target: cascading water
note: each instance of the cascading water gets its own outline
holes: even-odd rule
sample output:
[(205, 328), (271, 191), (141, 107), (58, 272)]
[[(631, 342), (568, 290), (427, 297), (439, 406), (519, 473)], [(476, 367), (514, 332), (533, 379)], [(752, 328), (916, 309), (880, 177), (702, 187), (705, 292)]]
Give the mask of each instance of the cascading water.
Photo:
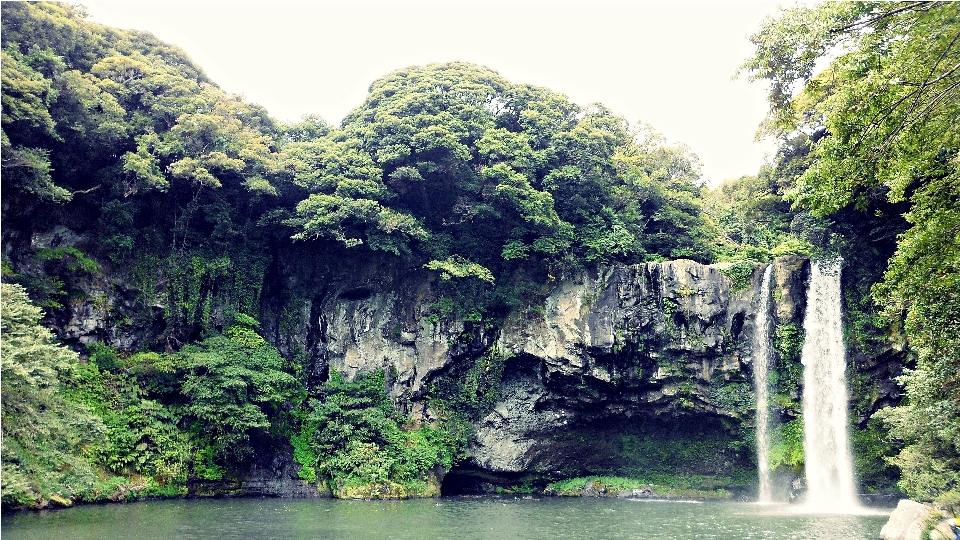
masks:
[(807, 487), (807, 505), (815, 510), (834, 513), (852, 511), (859, 507), (856, 494), (848, 431), (848, 395), (846, 383), (846, 354), (842, 330), (840, 273), (842, 260), (814, 261), (812, 265), (806, 312), (803, 325), (805, 334), (802, 356), (804, 368), (804, 384), (802, 409), (804, 428), (804, 446)]
[(772, 276), (773, 265), (768, 265), (763, 274), (754, 339), (754, 361), (753, 372), (756, 395), (756, 428), (759, 486), (758, 503), (772, 503), (771, 482), (769, 464), (770, 443), (769, 414), (769, 392), (768, 373), (772, 355), (772, 342), (771, 338), (773, 322), (770, 285)]

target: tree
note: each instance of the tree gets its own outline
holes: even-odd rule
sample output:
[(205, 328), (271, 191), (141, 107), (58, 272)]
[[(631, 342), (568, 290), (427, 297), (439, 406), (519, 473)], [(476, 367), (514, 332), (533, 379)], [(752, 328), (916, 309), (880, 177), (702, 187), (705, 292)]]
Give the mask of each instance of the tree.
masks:
[[(429, 471), (438, 465), (449, 471), (455, 459), (462, 457), (462, 441), (455, 440), (447, 430), (429, 425), (408, 425), (404, 416), (398, 413), (386, 392), (384, 373), (380, 371), (360, 374), (352, 381), (345, 381), (338, 372), (332, 371), (329, 379), (321, 388), (321, 399), (309, 399), (301, 436), (311, 448), (309, 461), (301, 464), (313, 470), (318, 470), (328, 479), (335, 496), (342, 498), (420, 495), (439, 495), (438, 485), (430, 486), (427, 482)], [(382, 491), (388, 485), (388, 494)]]
[(60, 377), (70, 374), (77, 361), (77, 354), (58, 344), (49, 330), (40, 325), (41, 310), (32, 304), (22, 286), (0, 283), (2, 338), (0, 342), (0, 360), (2, 364), (0, 375), (0, 398), (2, 402), (2, 500), (4, 505), (40, 507), (53, 496), (67, 499), (92, 487), (99, 479), (95, 468), (84, 454), (84, 448), (101, 437), (105, 429), (101, 421), (82, 406), (66, 402), (60, 394)]
[(301, 229), (293, 238), (302, 239), (332, 238), (350, 248), (366, 242), (371, 249), (386, 251), (399, 255), (401, 251), (408, 252), (407, 243), (411, 240), (425, 240), (427, 234), (415, 217), (391, 208), (386, 204), (396, 196), (382, 181), (382, 171), (361, 147), (362, 141), (327, 131), (323, 138), (292, 142), (282, 149), (280, 166), (288, 182), (306, 189), (309, 195), (297, 205), (297, 216), (287, 222)]
[[(958, 7), (948, 2), (910, 2), (883, 4), (845, 2), (790, 10), (752, 38), (758, 53), (743, 66), (755, 78), (769, 79), (771, 111), (766, 128), (768, 132), (780, 136), (796, 130), (827, 133), (813, 146), (814, 162), (800, 179), (795, 196), (800, 203), (820, 213), (830, 213), (850, 203), (863, 205), (878, 194), (897, 200), (907, 197), (926, 172), (941, 168), (939, 164), (957, 145), (956, 120), (960, 106), (956, 97), (960, 91), (960, 45), (956, 30)], [(815, 61), (829, 54), (838, 54), (826, 69), (814, 76)], [(798, 83), (804, 83), (803, 90), (791, 100), (790, 93)]]
[[(960, 414), (960, 333), (960, 194), (960, 5), (948, 2), (842, 3), (791, 9), (766, 24), (753, 38), (758, 53), (743, 66), (753, 78), (769, 80), (771, 112), (765, 129), (781, 136), (800, 131), (821, 136), (812, 147), (812, 163), (799, 179), (791, 195), (796, 203), (822, 216), (845, 208), (876, 209), (880, 200), (909, 202), (908, 229), (898, 238), (896, 254), (890, 259), (883, 282), (874, 288), (874, 297), (883, 304), (890, 321), (903, 320), (911, 348), (917, 356), (917, 369), (905, 375), (906, 403), (886, 416), (894, 432), (907, 443), (897, 460), (902, 472), (901, 487), (914, 498), (956, 501), (960, 496), (954, 479), (960, 467)], [(915, 428), (935, 419), (931, 433), (919, 433)], [(813, 72), (818, 60), (833, 58), (820, 73)]]
[(197, 345), (186, 346), (179, 354), (180, 361), (186, 372), (179, 392), (188, 400), (184, 412), (185, 423), (198, 448), (196, 469), (201, 478), (216, 479), (223, 473), (223, 468), (242, 463), (254, 455), (258, 440), (263, 443), (270, 433), (271, 421), (278, 418), (284, 402), (295, 401), (299, 385), (295, 377), (285, 371), (285, 362), (276, 349), (267, 343), (251, 327), (255, 322), (251, 317), (238, 316), (239, 323), (227, 329), (225, 334), (209, 338)]
[(763, 166), (757, 174), (729, 180), (710, 190), (705, 198), (706, 209), (718, 228), (718, 256), (725, 260), (753, 260), (764, 263), (777, 256), (793, 253), (809, 256), (826, 250), (830, 240), (829, 221), (811, 216), (808, 210), (792, 206), (786, 195), (809, 164), (811, 139), (806, 134), (801, 133), (782, 141), (772, 163)]
[(439, 269), (444, 261), (459, 260), (478, 265), (495, 277), (526, 261), (641, 261), (647, 258), (688, 257), (703, 261), (712, 259), (699, 203), (699, 173), (689, 150), (668, 148), (660, 138), (638, 138), (627, 122), (599, 104), (583, 108), (569, 102), (565, 96), (538, 87), (512, 84), (487, 68), (457, 62), (400, 69), (374, 82), (366, 101), (345, 119), (342, 130), (333, 130), (318, 140), (285, 145), (285, 173), (293, 175), (290, 181), (313, 191), (297, 208), (297, 218), (288, 222), (305, 229), (294, 238), (332, 237), (349, 246), (367, 243), (371, 248), (425, 256), (431, 260), (428, 267)]
[[(210, 307), (215, 300), (232, 304), (228, 311), (245, 311), (258, 304), (259, 288), (269, 255), (268, 237), (274, 236), (300, 199), (300, 186), (285, 184), (277, 169), (279, 128), (264, 109), (218, 89), (182, 51), (146, 33), (112, 29), (84, 20), (82, 9), (52, 2), (3, 3), (3, 115), (2, 162), (6, 197), (11, 199), (3, 214), (4, 241), (17, 245), (6, 252), (18, 269), (41, 264), (52, 279), (17, 278), (40, 300), (59, 292), (56, 277), (69, 285), (73, 279), (49, 265), (27, 239), (47, 224), (69, 222), (71, 230), (86, 238), (100, 238), (77, 249), (98, 262), (111, 261), (127, 272), (125, 282), (141, 281), (131, 273), (172, 285), (158, 288), (144, 283), (141, 301), (166, 304), (167, 332), (159, 338), (175, 346), (199, 338), (209, 326)], [(143, 324), (115, 311), (118, 324)], [(64, 303), (47, 302), (44, 306), (59, 310), (72, 309)], [(323, 129), (315, 123), (301, 126), (304, 133)], [(167, 298), (147, 298), (159, 293)]]
[(704, 218), (702, 197), (703, 183), (700, 179), (698, 158), (684, 145), (668, 146), (663, 137), (649, 126), (643, 126), (632, 134), (633, 144), (625, 146), (613, 157), (621, 175), (628, 181), (623, 185), (615, 185), (611, 188), (615, 197), (610, 205), (629, 230), (639, 238), (642, 248), (639, 253), (647, 253), (656, 258), (685, 258), (708, 264), (714, 257), (712, 244), (716, 234), (715, 227)]
[[(54, 129), (55, 123), (49, 112), (50, 105), (57, 95), (50, 80), (30, 65), (38, 60), (39, 53), (25, 56), (13, 47), (1, 52), (4, 69), (2, 74), (2, 166), (9, 185), (43, 200), (62, 202), (71, 198), (69, 191), (53, 182), (48, 149), (44, 148), (44, 143), (58, 137)], [(50, 55), (41, 55), (46, 59)]]

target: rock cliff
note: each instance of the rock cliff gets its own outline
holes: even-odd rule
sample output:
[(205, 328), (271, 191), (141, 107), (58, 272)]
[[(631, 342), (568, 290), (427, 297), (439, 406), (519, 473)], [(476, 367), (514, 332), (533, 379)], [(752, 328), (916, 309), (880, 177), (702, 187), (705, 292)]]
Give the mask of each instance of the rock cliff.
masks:
[[(470, 420), (475, 428), (468, 459), (446, 474), (445, 491), (475, 491), (586, 474), (635, 474), (669, 471), (729, 477), (752, 468), (754, 330), (763, 265), (703, 265), (687, 260), (594, 268), (537, 284), (535, 299), (499, 318), (476, 318), (463, 306), (451, 306), (440, 277), (418, 266), (405, 267), (393, 258), (344, 252), (322, 257), (298, 246), (274, 257), (259, 292), (261, 331), (286, 357), (297, 359), (303, 367), (308, 391), (313, 392), (335, 369), (349, 379), (359, 373), (383, 369), (392, 400), (415, 420), (430, 422), (438, 416), (432, 405), (445, 388), (461, 388), (464, 376), (482, 371), (478, 388), (484, 404)], [(190, 337), (171, 331), (163, 282), (148, 290), (137, 290), (104, 260), (98, 273), (74, 282), (85, 301), (73, 302), (58, 312), (53, 324), (67, 343), (86, 344), (100, 341), (127, 351)], [(777, 325), (801, 326), (809, 265), (806, 259), (788, 255), (773, 262), (774, 317)], [(248, 492), (294, 495), (299, 489), (286, 457), (275, 463), (265, 461), (252, 472)], [(60, 229), (31, 243), (52, 248), (79, 245), (84, 239)], [(886, 374), (874, 402), (895, 401), (897, 388)], [(222, 312), (215, 287), (210, 286), (208, 313), (214, 327)], [(271, 481), (272, 469), (285, 481)]]
[[(493, 355), (504, 364), (495, 404), (478, 419), (469, 462), (455, 468), (445, 485), (470, 491), (532, 478), (539, 479), (602, 471), (619, 471), (651, 460), (658, 451), (677, 445), (701, 444), (698, 454), (676, 456), (675, 465), (705, 474), (730, 474), (753, 459), (743, 449), (730, 450), (752, 422), (753, 396), (751, 382), (754, 326), (763, 265), (737, 280), (725, 275), (728, 265), (704, 265), (682, 260), (629, 266), (601, 267), (550, 283), (538, 304), (515, 310), (493, 326), (451, 316), (437, 317), (436, 277), (417, 269), (400, 269), (373, 262), (344, 271), (336, 266), (314, 265), (314, 275), (276, 269), (284, 277), (263, 294), (266, 299), (293, 296), (284, 292), (311, 282), (316, 285), (295, 308), (267, 302), (264, 311), (265, 331), (289, 354), (299, 350), (310, 357), (310, 368), (319, 382), (331, 368), (347, 376), (382, 368), (388, 375), (389, 394), (413, 416), (430, 420), (432, 389), (475, 365), (483, 355)], [(807, 260), (788, 256), (774, 262), (776, 316), (779, 323), (800, 325), (804, 304)]]

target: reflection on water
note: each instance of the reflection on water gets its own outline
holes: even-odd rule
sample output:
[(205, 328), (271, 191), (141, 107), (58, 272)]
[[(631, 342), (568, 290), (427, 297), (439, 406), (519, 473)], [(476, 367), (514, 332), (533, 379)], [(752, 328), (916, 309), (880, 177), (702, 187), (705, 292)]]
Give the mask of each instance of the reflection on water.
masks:
[(874, 540), (891, 510), (876, 510), (867, 515), (816, 515), (799, 512), (797, 507), (726, 502), (662, 502), (638, 500), (545, 498), (527, 499), (485, 497), (381, 502), (273, 499), (180, 500), (83, 507), (51, 512), (6, 515), (1, 523), (3, 540), (62, 538), (72, 540), (123, 538), (134, 540), (215, 539), (354, 539), (358, 538), (471, 540), (476, 539), (582, 539), (589, 536), (610, 539), (677, 540), (732, 539), (809, 540)]

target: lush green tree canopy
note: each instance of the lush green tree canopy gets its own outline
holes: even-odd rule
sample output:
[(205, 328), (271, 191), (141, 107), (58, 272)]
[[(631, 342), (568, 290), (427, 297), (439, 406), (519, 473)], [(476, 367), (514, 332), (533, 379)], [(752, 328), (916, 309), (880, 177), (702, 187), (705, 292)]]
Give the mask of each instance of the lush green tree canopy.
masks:
[[(794, 194), (800, 203), (820, 213), (830, 213), (849, 203), (865, 204), (878, 191), (896, 201), (905, 198), (930, 172), (942, 177), (945, 164), (954, 158), (958, 144), (956, 122), (960, 112), (957, 96), (960, 91), (960, 46), (956, 30), (958, 7), (950, 2), (905, 2), (889, 4), (846, 2), (789, 10), (779, 19), (771, 22), (753, 38), (758, 54), (744, 65), (753, 78), (764, 78), (770, 82), (771, 113), (766, 129), (773, 134), (825, 130), (827, 134), (813, 148), (815, 160), (801, 178)], [(837, 55), (824, 70), (814, 75), (815, 63), (828, 54)], [(803, 83), (802, 91), (790, 98), (798, 83)]]
[[(301, 222), (310, 232), (320, 226), (349, 246), (365, 241), (374, 249), (423, 252), (437, 262), (456, 256), (497, 270), (505, 260), (559, 257), (569, 252), (579, 259), (633, 262), (650, 257), (685, 257), (710, 260), (709, 235), (700, 213), (699, 178), (695, 160), (686, 149), (669, 147), (652, 132), (632, 132), (626, 122), (601, 106), (582, 108), (569, 102), (566, 97), (542, 88), (512, 84), (487, 68), (459, 62), (398, 70), (375, 82), (366, 101), (345, 119), (342, 128), (328, 135), (340, 148), (306, 173), (318, 193), (297, 207)], [(364, 229), (367, 238), (343, 235), (329, 220), (340, 222), (347, 218)], [(306, 143), (286, 145), (283, 153), (303, 155)]]
[[(101, 243), (90, 247), (116, 263), (129, 263), (134, 253), (149, 253), (162, 270), (155, 279), (175, 284), (163, 292), (169, 298), (143, 298), (145, 303), (168, 303), (175, 330), (168, 338), (180, 343), (200, 337), (204, 310), (212, 297), (235, 296), (236, 311), (251, 312), (258, 297), (248, 286), (265, 267), (271, 242), (298, 241), (393, 253), (450, 276), (493, 282), (523, 266), (552, 265), (560, 269), (595, 262), (633, 262), (683, 257), (705, 262), (713, 260), (713, 229), (701, 212), (701, 184), (696, 158), (683, 146), (671, 146), (647, 127), (635, 128), (599, 104), (582, 107), (547, 89), (512, 83), (488, 68), (458, 62), (400, 69), (372, 83), (367, 99), (337, 129), (314, 117), (290, 126), (276, 124), (263, 109), (220, 91), (183, 52), (145, 33), (117, 30), (85, 21), (83, 11), (59, 3), (4, 3), (3, 158), (6, 196), (18, 200), (4, 216), (4, 224), (26, 228), (64, 213), (77, 216), (78, 228), (96, 229)], [(45, 305), (60, 305), (69, 291), (34, 291)], [(250, 267), (251, 273), (231, 281), (226, 274)]]

